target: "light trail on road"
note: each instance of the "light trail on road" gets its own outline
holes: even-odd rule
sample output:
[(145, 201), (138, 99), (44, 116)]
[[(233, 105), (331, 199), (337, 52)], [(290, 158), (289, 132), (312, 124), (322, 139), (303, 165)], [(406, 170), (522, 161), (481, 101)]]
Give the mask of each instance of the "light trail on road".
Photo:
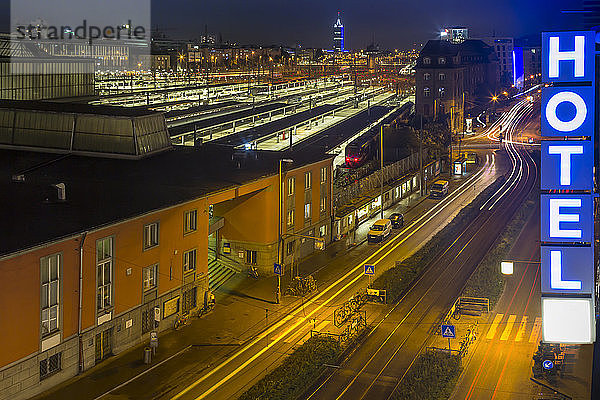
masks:
[[(356, 397), (356, 391), (352, 392), (354, 398), (363, 399), (369, 397), (369, 392), (377, 382), (391, 362), (397, 355), (415, 330), (431, 309), (444, 294), (439, 295), (437, 300), (431, 303), (422, 314), (417, 322), (401, 341), (392, 354), (386, 360), (383, 366), (376, 373), (372, 371), (365, 372), (367, 368), (400, 327), (448, 270), (452, 264), (486, 225), (486, 222), (490, 220), (494, 214), (490, 213), (475, 233), (447, 265), (442, 271), (438, 272), (438, 276), (435, 280), (419, 298), (408, 312), (401, 319), (362, 367), (344, 387), (336, 398), (338, 400), (348, 393), (351, 387), (362, 377), (370, 382), (360, 397)], [(526, 162), (520, 151), (516, 149), (514, 144), (508, 143), (506, 147), (510, 156), (512, 167), (510, 175), (504, 185), (495, 192), (490, 199), (497, 196), (497, 200), (488, 208), (488, 212), (501, 200), (506, 200), (511, 193), (518, 189), (517, 185), (525, 173), (526, 177), (525, 182), (529, 181), (531, 174), (529, 162)], [(527, 114), (527, 107), (520, 109), (525, 103), (520, 103), (509, 113), (510, 117), (504, 120), (511, 123), (511, 134)], [(426, 340), (421, 346), (408, 367), (398, 381), (387, 399), (391, 398), (425, 345)], [(442, 258), (468, 230), (471, 225), (475, 223), (475, 219), (444, 252), (438, 259)], [(313, 398), (324, 386), (335, 373), (333, 373), (314, 391), (310, 395), (308, 399)], [(404, 299), (418, 283), (417, 281), (411, 288), (386, 316), (385, 319), (401, 304)], [(450, 281), (460, 272), (460, 268), (454, 272)], [(371, 333), (382, 323), (380, 322)], [(528, 164), (524, 170), (523, 164)], [(524, 189), (529, 191), (526, 184)], [(426, 275), (424, 273), (419, 281)], [(532, 163), (531, 157), (527, 154)]]

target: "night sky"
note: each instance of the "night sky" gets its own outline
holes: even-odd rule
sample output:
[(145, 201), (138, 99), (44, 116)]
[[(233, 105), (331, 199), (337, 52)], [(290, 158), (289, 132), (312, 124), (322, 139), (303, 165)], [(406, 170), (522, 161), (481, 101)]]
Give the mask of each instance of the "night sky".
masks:
[[(451, 2), (444, 0), (347, 0), (343, 1), (309, 0), (153, 0), (152, 5), (152, 25), (157, 25), (169, 36), (180, 38), (195, 38), (202, 34), (207, 23), (209, 33), (222, 35), (222, 39), (242, 44), (281, 45), (301, 45), (305, 47), (331, 47), (331, 27), (335, 21), (337, 12), (341, 12), (346, 31), (346, 48), (363, 48), (370, 43), (373, 36), (382, 49), (411, 48), (414, 43), (422, 43), (434, 37), (441, 27), (452, 25), (463, 25), (469, 28), (472, 36), (506, 35), (515, 37), (547, 30), (581, 29), (580, 18), (572, 14), (564, 14), (559, 11), (578, 9), (581, 5), (581, 0), (462, 0)], [(0, 28), (7, 32), (10, 15), (9, 10), (9, 0), (0, 0)]]

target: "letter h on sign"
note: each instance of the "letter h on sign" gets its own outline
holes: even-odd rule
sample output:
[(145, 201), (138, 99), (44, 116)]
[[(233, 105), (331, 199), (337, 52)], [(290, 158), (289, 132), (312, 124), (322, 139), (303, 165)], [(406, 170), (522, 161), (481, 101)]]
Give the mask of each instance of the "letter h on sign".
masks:
[[(594, 54), (595, 38), (593, 32), (563, 32), (559, 33), (544, 33), (542, 41), (542, 73), (544, 82), (555, 83), (594, 82), (595, 71), (594, 66)], [(594, 125), (594, 90), (592, 86), (574, 86), (572, 87), (559, 87), (545, 88), (542, 94), (542, 110), (541, 127), (543, 136), (592, 136)]]
[(595, 38), (594, 32), (588, 31), (583, 31), (579, 32), (555, 32), (551, 33), (545, 32), (542, 35), (542, 78), (544, 83), (561, 82), (593, 82), (595, 75), (594, 60)]

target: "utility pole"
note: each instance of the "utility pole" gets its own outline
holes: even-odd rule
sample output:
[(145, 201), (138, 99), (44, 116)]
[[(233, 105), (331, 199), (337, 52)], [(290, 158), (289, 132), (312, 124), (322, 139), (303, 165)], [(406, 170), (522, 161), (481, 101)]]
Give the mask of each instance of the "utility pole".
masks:
[(384, 217), (384, 200), (383, 196), (384, 188), (384, 149), (383, 144), (384, 128), (384, 124), (381, 125), (380, 136), (380, 148), (381, 170), (381, 206), (380, 204), (381, 210), (381, 219), (385, 218)]
[(422, 140), (423, 130), (423, 116), (424, 115), (420, 114), (420, 120), (419, 141), (419, 164), (420, 194), (422, 196), (424, 195), (423, 174), (423, 155), (422, 144), (423, 138)]
[[(290, 163), (294, 161), (290, 159), (279, 159), (279, 186), (278, 217), (278, 244), (277, 248), (278, 254), (278, 262), (283, 273), (282, 258), (283, 260), (282, 254), (283, 250), (282, 239), (282, 224), (283, 192), (283, 172), (282, 170), (283, 162)], [(278, 305), (280, 302), (281, 290), (281, 274), (277, 274), (277, 279), (276, 302)]]
[[(279, 163), (279, 202), (278, 200), (279, 205), (278, 210), (279, 210), (278, 217), (278, 245), (277, 249), (278, 253), (278, 263), (281, 269), (282, 262), (282, 258), (281, 254), (282, 248), (281, 241), (282, 209), (283, 194), (282, 193), (283, 188), (282, 175), (282, 161), (280, 158)], [(277, 274), (277, 279), (276, 302), (278, 305), (280, 302), (281, 288), (281, 274)]]

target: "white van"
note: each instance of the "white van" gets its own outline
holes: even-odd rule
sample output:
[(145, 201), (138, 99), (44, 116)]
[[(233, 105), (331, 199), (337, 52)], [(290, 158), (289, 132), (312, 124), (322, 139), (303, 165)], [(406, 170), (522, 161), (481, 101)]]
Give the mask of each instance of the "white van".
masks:
[(392, 225), (390, 219), (380, 219), (373, 224), (368, 232), (367, 239), (369, 243), (374, 242), (381, 242), (391, 234), (392, 229)]

